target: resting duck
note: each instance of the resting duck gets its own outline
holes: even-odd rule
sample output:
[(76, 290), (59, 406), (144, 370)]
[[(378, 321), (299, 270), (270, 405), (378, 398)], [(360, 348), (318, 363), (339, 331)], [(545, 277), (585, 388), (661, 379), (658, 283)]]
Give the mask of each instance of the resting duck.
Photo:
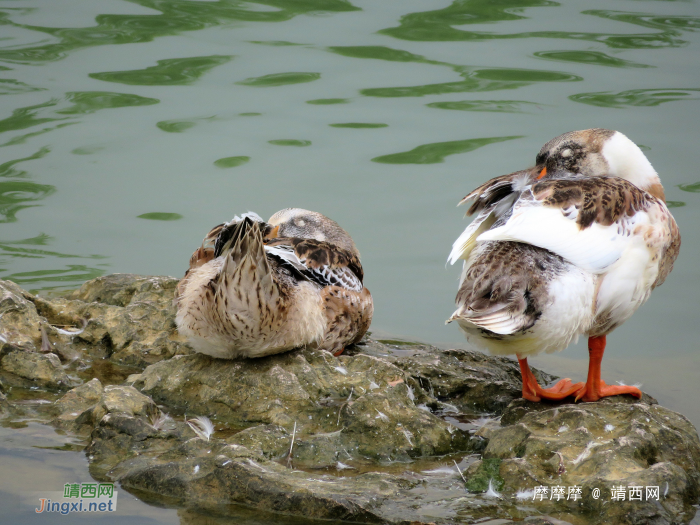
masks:
[(177, 307), (176, 323), (181, 334), (185, 335), (196, 351), (218, 358), (259, 357), (283, 352), (306, 345), (313, 345), (339, 356), (346, 346), (359, 341), (369, 328), (373, 312), (371, 292), (363, 286), (363, 272), (358, 251), (349, 234), (334, 221), (316, 212), (291, 208), (276, 212), (267, 223), (254, 213), (247, 213), (212, 229), (190, 259), (190, 266), (177, 288), (175, 303)]
[[(632, 386), (608, 386), (600, 377), (600, 367), (606, 343), (606, 335), (629, 318), (667, 277), (680, 250), (680, 235), (675, 221), (665, 203), (664, 191), (656, 171), (639, 148), (620, 132), (602, 129), (568, 132), (546, 143), (536, 157), (536, 167), (492, 179), (467, 195), (460, 203), (473, 201), (466, 215), (479, 214), (454, 244), (448, 261), (465, 260), (456, 301), (457, 309), (448, 321), (457, 321), (468, 340), (499, 355), (516, 354), (523, 378), (523, 398), (533, 401), (571, 396), (591, 402), (610, 395), (629, 394), (641, 398), (641, 390)], [(528, 365), (527, 356), (562, 350), (581, 335), (588, 336), (589, 369), (586, 383), (574, 383), (565, 378), (549, 389), (540, 388)]]

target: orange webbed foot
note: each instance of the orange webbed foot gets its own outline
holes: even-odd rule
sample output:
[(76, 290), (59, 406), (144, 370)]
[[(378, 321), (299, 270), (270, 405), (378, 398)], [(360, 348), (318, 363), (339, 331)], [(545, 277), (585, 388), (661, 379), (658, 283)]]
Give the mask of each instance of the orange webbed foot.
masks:
[(343, 353), (345, 349), (344, 347), (332, 354), (336, 357), (340, 356)]
[(568, 377), (559, 381), (553, 386), (546, 389), (542, 388), (537, 384), (535, 384), (535, 397), (539, 398), (538, 400), (542, 399), (555, 400), (560, 400), (570, 396), (577, 395), (579, 391), (585, 387), (585, 384), (581, 382), (577, 383), (572, 383)]
[(608, 385), (603, 381), (601, 379), (599, 385), (595, 386), (584, 385), (583, 389), (576, 394), (576, 401), (582, 400), (586, 402), (590, 402), (597, 401), (604, 397), (626, 394), (630, 394), (640, 399), (643, 396), (641, 390), (637, 387), (625, 385)]
[(576, 402), (580, 399), (587, 402), (593, 402), (605, 397), (624, 394), (630, 394), (638, 398), (642, 398), (642, 393), (638, 387), (623, 385), (608, 386), (601, 378), (601, 362), (603, 357), (606, 344), (606, 335), (601, 336), (589, 337), (589, 369), (587, 381), (583, 389), (576, 394)]
[(543, 399), (554, 400), (560, 400), (572, 395), (576, 395), (581, 389), (585, 387), (585, 383), (572, 383), (570, 379), (566, 378), (559, 381), (552, 387), (545, 389), (541, 388), (529, 367), (526, 358), (522, 359), (518, 359), (521, 368), (521, 372), (523, 379), (523, 386), (522, 397), (530, 401), (538, 402)]

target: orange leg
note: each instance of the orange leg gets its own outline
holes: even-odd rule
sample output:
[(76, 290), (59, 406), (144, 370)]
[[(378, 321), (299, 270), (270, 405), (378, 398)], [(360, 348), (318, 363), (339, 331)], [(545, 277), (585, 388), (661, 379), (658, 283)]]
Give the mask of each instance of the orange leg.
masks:
[(340, 356), (344, 351), (345, 348), (343, 347), (338, 351), (332, 354), (336, 357)]
[(596, 401), (603, 397), (624, 394), (630, 394), (638, 398), (642, 398), (642, 394), (638, 387), (630, 386), (608, 386), (601, 378), (601, 364), (606, 344), (606, 336), (589, 337), (589, 368), (587, 381), (584, 388), (579, 391), (576, 396), (576, 401), (582, 399), (585, 401)]
[(523, 398), (536, 402), (541, 401), (541, 399), (558, 400), (575, 394), (584, 387), (584, 383), (572, 383), (569, 378), (562, 379), (549, 389), (542, 389), (539, 385), (527, 362), (527, 358), (522, 358), (518, 357), (523, 383)]

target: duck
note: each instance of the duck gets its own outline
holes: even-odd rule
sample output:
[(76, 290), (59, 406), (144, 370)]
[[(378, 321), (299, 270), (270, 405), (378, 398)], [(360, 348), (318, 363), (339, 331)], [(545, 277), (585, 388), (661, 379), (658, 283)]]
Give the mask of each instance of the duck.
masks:
[[(463, 264), (454, 312), (447, 322), (457, 322), (469, 342), (496, 355), (516, 355), (522, 376), (522, 397), (530, 401), (560, 400), (573, 395), (575, 401), (593, 402), (608, 396), (628, 394), (641, 399), (642, 393), (636, 386), (607, 384), (601, 378), (601, 366), (608, 334), (627, 320), (649, 298), (651, 291), (662, 284), (672, 269), (681, 245), (679, 229), (666, 204), (664, 190), (658, 174), (640, 148), (621, 132), (599, 128), (566, 132), (546, 143), (537, 154), (534, 167), (490, 179), (467, 195), (458, 204), (472, 203), (466, 214), (477, 216), (454, 243), (448, 261), (452, 264), (461, 259)], [(589, 364), (587, 381), (574, 383), (567, 377), (549, 388), (540, 387), (526, 359), (539, 353), (560, 351), (582, 336), (588, 337)]]
[(254, 358), (277, 354), (304, 346), (328, 351), (337, 357), (348, 346), (360, 341), (370, 326), (373, 313), (372, 293), (363, 285), (364, 277), (359, 252), (350, 235), (333, 220), (317, 212), (296, 208), (288, 208), (277, 212), (266, 222), (254, 212), (245, 213), (215, 227), (207, 234), (199, 248), (191, 256), (188, 269), (177, 287), (175, 299), (177, 328), (197, 352), (222, 359)]

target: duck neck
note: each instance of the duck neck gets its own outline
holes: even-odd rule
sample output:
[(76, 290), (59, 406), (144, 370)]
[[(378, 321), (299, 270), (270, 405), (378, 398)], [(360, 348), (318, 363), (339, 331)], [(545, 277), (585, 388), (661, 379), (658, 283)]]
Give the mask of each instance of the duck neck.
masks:
[(665, 202), (665, 195), (663, 187), (657, 173), (640, 148), (620, 132), (616, 132), (607, 142), (603, 148), (602, 153), (608, 163), (610, 175), (623, 178), (643, 190)]

